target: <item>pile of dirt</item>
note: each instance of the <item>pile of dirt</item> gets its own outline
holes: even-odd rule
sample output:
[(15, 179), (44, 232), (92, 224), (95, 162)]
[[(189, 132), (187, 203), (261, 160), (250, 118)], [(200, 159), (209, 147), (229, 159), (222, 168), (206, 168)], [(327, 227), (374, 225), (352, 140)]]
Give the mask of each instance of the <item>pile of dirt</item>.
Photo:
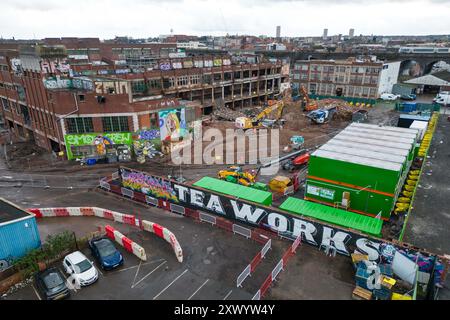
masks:
[(10, 146), (9, 147), (7, 151), (8, 155), (10, 161), (18, 160), (22, 160), (26, 158), (36, 158), (46, 153), (46, 150), (32, 143), (27, 142), (23, 142), (21, 143), (16, 143)]

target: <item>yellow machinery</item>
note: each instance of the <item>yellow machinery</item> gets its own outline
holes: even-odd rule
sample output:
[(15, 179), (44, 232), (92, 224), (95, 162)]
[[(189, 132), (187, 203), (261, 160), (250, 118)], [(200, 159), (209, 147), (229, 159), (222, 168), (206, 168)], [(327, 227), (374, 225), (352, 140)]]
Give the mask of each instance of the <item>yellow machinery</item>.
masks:
[(235, 126), (238, 128), (246, 130), (246, 129), (250, 129), (259, 127), (261, 121), (262, 121), (269, 115), (274, 111), (277, 110), (275, 121), (279, 121), (283, 113), (284, 105), (284, 101), (278, 101), (278, 102), (271, 104), (262, 111), (254, 118), (240, 117), (236, 118), (235, 122)]
[(229, 182), (238, 183), (245, 186), (249, 186), (255, 183), (256, 179), (257, 173), (252, 173), (247, 171), (243, 171), (241, 167), (237, 166), (231, 166), (226, 169), (222, 170), (219, 171), (217, 175), (219, 179), (225, 180)]
[(279, 193), (286, 194), (291, 188), (293, 192), (293, 184), (292, 179), (289, 178), (284, 176), (276, 176), (276, 177), (272, 179), (269, 183), (269, 187), (271, 191), (277, 192)]

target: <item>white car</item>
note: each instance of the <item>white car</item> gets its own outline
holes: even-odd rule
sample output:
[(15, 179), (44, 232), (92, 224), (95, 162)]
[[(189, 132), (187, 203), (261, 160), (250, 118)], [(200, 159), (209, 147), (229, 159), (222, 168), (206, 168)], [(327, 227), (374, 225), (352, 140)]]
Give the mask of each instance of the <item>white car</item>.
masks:
[(380, 99), (387, 101), (393, 101), (398, 99), (399, 97), (400, 99), (400, 95), (397, 95), (389, 93), (383, 93), (382, 95), (381, 93)]
[(94, 265), (92, 261), (88, 260), (86, 256), (79, 251), (77, 251), (68, 255), (64, 258), (63, 265), (67, 273), (72, 276), (75, 281), (82, 286), (87, 286), (97, 281), (98, 277), (98, 272)]

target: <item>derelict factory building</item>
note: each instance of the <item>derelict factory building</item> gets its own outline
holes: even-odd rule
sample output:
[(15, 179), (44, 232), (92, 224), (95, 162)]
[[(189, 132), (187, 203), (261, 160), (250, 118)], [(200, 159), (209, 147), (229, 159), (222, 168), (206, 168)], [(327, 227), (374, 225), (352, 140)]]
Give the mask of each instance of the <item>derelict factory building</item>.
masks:
[(358, 213), (373, 216), (380, 214), (383, 220), (388, 220), (404, 183), (418, 147), (418, 129), (411, 129), (367, 124), (353, 123), (325, 144), (311, 154), (305, 191), (305, 199), (341, 208)]

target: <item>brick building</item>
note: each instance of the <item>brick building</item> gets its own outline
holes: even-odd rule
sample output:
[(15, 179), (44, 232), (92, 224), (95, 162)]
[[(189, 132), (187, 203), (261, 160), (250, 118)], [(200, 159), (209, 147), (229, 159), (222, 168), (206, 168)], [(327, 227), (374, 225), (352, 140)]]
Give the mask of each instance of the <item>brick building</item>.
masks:
[[(282, 82), (288, 81), (289, 73), (282, 70), (281, 63), (262, 62), (253, 64), (236, 62), (229, 56), (199, 56), (179, 58), (169, 58), (169, 53), (174, 51), (165, 44), (123, 44), (112, 43), (104, 44), (96, 39), (63, 38), (59, 39), (44, 39), (45, 44), (0, 48), (0, 103), (5, 124), (16, 136), (32, 140), (45, 149), (58, 151), (64, 149), (64, 136), (69, 133), (132, 132), (142, 129), (159, 129), (158, 111), (172, 109), (181, 105), (186, 108), (186, 119), (192, 121), (212, 111), (214, 106), (223, 105), (233, 108), (256, 105), (279, 95)], [(144, 61), (140, 67), (132, 67), (133, 61), (125, 50), (136, 50), (140, 52), (149, 49), (155, 54), (150, 61), (145, 61), (145, 54), (141, 56)]]
[(320, 60), (296, 61), (291, 75), (291, 80), (294, 87), (304, 86), (310, 94), (324, 95), (336, 95), (340, 96), (369, 98), (373, 99), (378, 97), (378, 87), (383, 64), (382, 62), (363, 61), (354, 59), (346, 60)]

